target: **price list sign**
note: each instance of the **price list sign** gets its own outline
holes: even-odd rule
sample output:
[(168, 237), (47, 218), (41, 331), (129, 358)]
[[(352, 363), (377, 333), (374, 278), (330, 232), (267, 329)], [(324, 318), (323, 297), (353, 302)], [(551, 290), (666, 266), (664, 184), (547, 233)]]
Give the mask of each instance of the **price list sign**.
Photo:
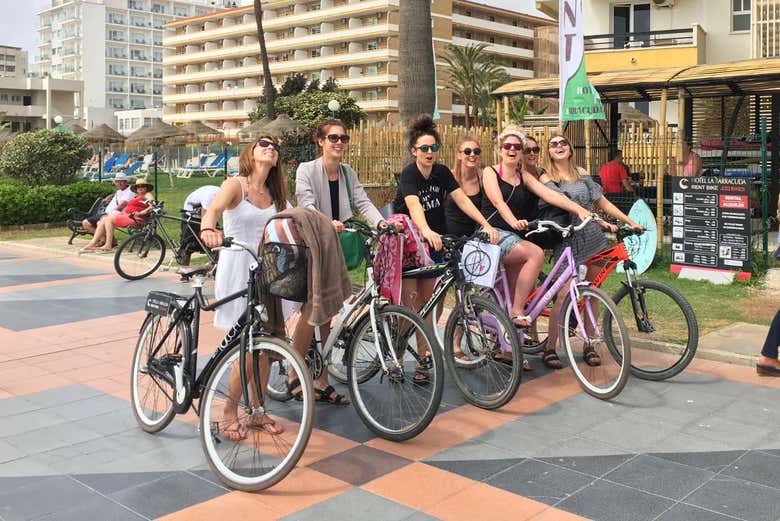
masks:
[(750, 245), (751, 233), (749, 180), (744, 178), (680, 177), (673, 181), (672, 204), (672, 267), (674, 272), (682, 266), (721, 270), (736, 271), (748, 276), (750, 271)]

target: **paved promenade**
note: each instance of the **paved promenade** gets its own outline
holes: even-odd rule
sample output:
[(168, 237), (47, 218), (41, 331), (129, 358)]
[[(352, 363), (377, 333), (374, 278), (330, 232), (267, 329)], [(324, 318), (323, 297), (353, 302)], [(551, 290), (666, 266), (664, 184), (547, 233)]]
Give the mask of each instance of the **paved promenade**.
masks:
[[(662, 384), (632, 379), (618, 399), (605, 403), (582, 393), (569, 370), (548, 372), (535, 357), (516, 398), (500, 411), (487, 412), (465, 404), (455, 387), (447, 382), (440, 413), (421, 436), (400, 445), (375, 438), (362, 424), (352, 408), (317, 404), (314, 433), (299, 467), (275, 488), (256, 495), (226, 490), (207, 469), (192, 416), (180, 417), (159, 435), (147, 435), (135, 425), (129, 405), (130, 359), (143, 314), (144, 297), (150, 289), (190, 292), (172, 273), (159, 273), (145, 281), (127, 282), (114, 275), (109, 256), (76, 256), (76, 247), (53, 249), (35, 241), (23, 245), (0, 243), (0, 521), (33, 520), (274, 520), (563, 520), (578, 519), (687, 521), (780, 520), (780, 379), (758, 378), (749, 363), (764, 335), (761, 328), (737, 325), (702, 340), (705, 351), (684, 374)], [(201, 347), (214, 345), (220, 336), (206, 313), (201, 331)]]

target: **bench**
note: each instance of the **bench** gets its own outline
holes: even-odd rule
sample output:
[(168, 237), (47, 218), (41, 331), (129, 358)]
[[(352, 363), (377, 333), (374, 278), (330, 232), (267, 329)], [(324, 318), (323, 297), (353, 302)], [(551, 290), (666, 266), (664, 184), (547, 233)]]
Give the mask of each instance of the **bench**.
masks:
[(82, 224), (83, 220), (89, 217), (101, 215), (105, 213), (105, 209), (108, 203), (102, 196), (95, 201), (86, 213), (75, 208), (69, 208), (67, 211), (68, 218), (66, 222), (66, 226), (71, 232), (71, 236), (68, 241), (68, 244), (71, 245), (74, 238), (80, 235), (85, 235), (92, 236), (93, 233), (85, 229)]

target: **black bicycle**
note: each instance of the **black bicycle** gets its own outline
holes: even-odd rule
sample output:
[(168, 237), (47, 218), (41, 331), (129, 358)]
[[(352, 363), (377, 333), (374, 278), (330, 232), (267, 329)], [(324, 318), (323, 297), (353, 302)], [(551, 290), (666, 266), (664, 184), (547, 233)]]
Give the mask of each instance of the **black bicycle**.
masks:
[[(217, 261), (217, 254), (213, 252), (202, 243), (197, 232), (199, 228), (199, 217), (191, 213), (183, 213), (183, 217), (168, 215), (164, 209), (164, 202), (154, 200), (151, 204), (153, 208), (142, 228), (132, 234), (120, 244), (114, 256), (114, 266), (117, 273), (126, 280), (140, 280), (154, 273), (164, 261), (167, 246), (174, 253), (171, 263), (176, 262), (180, 264), (188, 257), (189, 252), (198, 251), (207, 256), (208, 264), (193, 267), (182, 275), (188, 277), (201, 273), (209, 273), (215, 268)], [(172, 237), (163, 225), (163, 221), (175, 222), (188, 231), (183, 242), (179, 243)]]
[[(312, 428), (314, 395), (313, 384), (302, 356), (293, 350), (285, 339), (273, 335), (267, 328), (268, 310), (264, 293), (273, 291), (275, 281), (300, 268), (300, 252), (265, 249), (260, 259), (247, 244), (225, 238), (225, 247), (239, 247), (250, 253), (256, 261), (250, 271), (247, 288), (209, 304), (202, 294), (202, 277), (195, 277), (194, 294), (188, 297), (170, 293), (153, 291), (148, 296), (146, 304), (147, 315), (140, 330), (132, 365), (131, 386), (132, 405), (135, 418), (144, 432), (155, 433), (165, 428), (177, 414), (186, 414), (191, 407), (198, 416), (201, 444), (211, 469), (227, 486), (244, 491), (256, 491), (272, 486), (284, 478), (297, 464), (308, 442)], [(198, 347), (200, 312), (213, 310), (225, 303), (239, 298), (247, 298), (246, 312), (226, 335), (203, 368), (198, 372)], [(264, 389), (269, 379), (269, 367), (272, 362), (281, 361), (296, 372), (301, 380), (302, 400), (283, 403), (265, 399)]]

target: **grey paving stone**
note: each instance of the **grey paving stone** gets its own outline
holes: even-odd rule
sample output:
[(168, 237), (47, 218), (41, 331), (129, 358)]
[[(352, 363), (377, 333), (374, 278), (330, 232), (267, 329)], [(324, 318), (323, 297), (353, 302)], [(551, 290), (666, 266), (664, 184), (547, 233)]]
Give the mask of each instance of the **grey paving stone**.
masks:
[(717, 473), (734, 462), (743, 455), (746, 451), (717, 451), (715, 452), (660, 452), (652, 453), (652, 456), (668, 460)]
[(662, 452), (687, 452), (691, 451), (706, 452), (728, 452), (737, 449), (744, 449), (744, 443), (738, 438), (731, 440), (716, 440), (698, 436), (688, 432), (678, 431), (654, 441), (646, 445), (641, 452), (651, 453)]
[(102, 392), (85, 385), (77, 384), (68, 386), (55, 388), (25, 395), (25, 399), (33, 403), (45, 408), (83, 400), (97, 396), (102, 395)]
[(52, 476), (61, 474), (49, 465), (43, 460), (36, 455), (28, 456), (6, 462), (0, 465), (0, 478), (20, 478), (38, 476)]
[(533, 500), (553, 505), (568, 497), (573, 493), (593, 482), (594, 478), (566, 469), (554, 466), (541, 461), (528, 459), (486, 480), (487, 484), (518, 494)]
[(52, 281), (73, 279), (88, 276), (87, 274), (73, 274), (47, 274), (25, 275), (0, 275), (0, 287), (6, 287), (18, 285), (39, 283)]
[(16, 521), (32, 519), (59, 512), (66, 506), (84, 503), (97, 495), (76, 481), (64, 476), (59, 476), (33, 481), (10, 492), (0, 492), (0, 515), (6, 521)]
[(403, 519), (403, 521), (436, 521), (440, 519), (429, 515), (422, 512), (417, 512), (408, 517)]
[(40, 409), (4, 417), (0, 423), (0, 438), (10, 438), (21, 434), (46, 428), (56, 425), (65, 423), (66, 420), (49, 410)]
[(128, 402), (124, 402), (123, 407), (112, 411), (94, 416), (87, 417), (73, 422), (74, 424), (106, 436), (129, 431), (134, 431), (139, 429), (138, 425), (127, 403)]
[(754, 451), (750, 451), (734, 462), (721, 473), (748, 481), (765, 485), (773, 488), (780, 489), (780, 456), (772, 455), (764, 452)]
[(144, 484), (153, 482), (172, 475), (172, 472), (142, 472), (140, 473), (123, 473), (81, 474), (72, 474), (72, 478), (101, 493), (107, 495)]
[(673, 501), (627, 487), (602, 480), (598, 480), (554, 506), (584, 517), (601, 521), (645, 521), (653, 519), (674, 505)]
[(569, 457), (592, 456), (611, 456), (617, 454), (625, 453), (625, 449), (596, 440), (583, 438), (578, 436), (574, 436), (555, 444), (546, 447), (536, 453), (537, 459), (566, 456)]
[(742, 519), (754, 521), (762, 521), (777, 520), (780, 516), (780, 490), (734, 478), (723, 477), (711, 480), (685, 499), (685, 503)]
[(640, 455), (627, 462), (605, 476), (604, 479), (615, 482), (641, 490), (673, 499), (681, 499), (707, 481), (716, 475), (712, 472), (648, 455)]
[[(684, 427), (681, 432), (697, 439), (718, 441), (727, 444), (731, 444), (732, 448), (741, 448), (745, 449), (760, 448), (760, 441), (776, 432), (776, 427), (761, 427), (754, 425), (747, 427), (744, 423), (728, 420), (716, 414)], [(693, 446), (692, 450), (700, 447)]]
[(712, 511), (680, 503), (674, 506), (654, 521), (734, 521), (735, 517), (728, 517)]
[(23, 457), (27, 455), (25, 452), (12, 445), (0, 440), (0, 464), (9, 461), (15, 460)]
[(523, 459), (514, 459), (498, 460), (494, 459), (481, 461), (472, 460), (460, 461), (446, 461), (442, 460), (432, 461), (427, 461), (426, 464), (478, 481), (484, 481), (509, 468), (525, 460)]
[(12, 300), (0, 301), (0, 326), (14, 331), (20, 331), (70, 323), (80, 321), (101, 318), (118, 314), (128, 313), (141, 310), (145, 302), (145, 297), (140, 296), (132, 297), (99, 297), (72, 299), (44, 300)]
[(285, 521), (321, 521), (325, 519), (337, 519), (345, 521), (363, 521), (367, 520), (378, 521), (401, 521), (407, 519), (415, 513), (413, 509), (360, 489), (353, 489), (303, 510), (282, 518)]
[(456, 446), (438, 453), (426, 459), (425, 462), (438, 461), (468, 461), (473, 460), (477, 461), (494, 460), (510, 459), (515, 457), (513, 453), (501, 447), (475, 440), (469, 440)]
[(42, 406), (23, 397), (18, 397), (11, 397), (0, 400), (0, 418), (6, 418), (4, 417), (30, 412), (42, 408)]
[[(7, 263), (0, 264), (0, 274), (7, 276), (38, 275), (44, 274), (53, 275), (92, 275), (98, 273), (109, 273), (108, 269), (95, 268), (91, 267), (81, 267), (71, 263), (61, 262), (49, 259), (44, 260), (32, 259), (28, 259), (23, 262)], [(0, 255), (0, 259), (5, 258)]]
[(58, 448), (98, 438), (100, 435), (94, 432), (69, 423), (61, 423), (55, 428), (47, 428), (26, 432), (5, 438), (4, 441), (24, 451), (29, 454), (34, 454), (49, 451)]
[(577, 408), (577, 404), (571, 402), (567, 401), (549, 406), (532, 414), (527, 415), (516, 421), (520, 423), (525, 423), (544, 430), (564, 434), (568, 437), (576, 435), (605, 421), (618, 416), (613, 408), (600, 408), (583, 413)]
[(600, 442), (607, 440), (626, 453), (638, 453), (645, 452), (645, 448), (659, 440), (680, 433), (680, 426), (653, 418), (643, 419), (635, 419), (631, 421), (625, 421), (620, 418), (615, 418), (604, 421), (593, 427), (582, 432), (579, 437)]
[(595, 477), (600, 477), (613, 470), (637, 455), (633, 454), (623, 454), (621, 455), (579, 456), (575, 457), (559, 457), (539, 458), (544, 462), (559, 466), (565, 467), (575, 471)]
[(6, 260), (7, 259), (13, 259), (18, 257), (9, 253), (1, 252), (0, 253), (0, 259)]
[(707, 386), (678, 385), (671, 386), (665, 396), (665, 405), (668, 407), (714, 413), (731, 404), (738, 399), (734, 396), (724, 395), (718, 392), (717, 386), (708, 389), (702, 388)]
[(130, 408), (127, 401), (121, 399), (110, 395), (104, 394), (92, 397), (58, 406), (53, 409), (58, 415), (72, 421), (103, 415), (102, 414), (119, 410), (125, 411), (126, 415), (131, 416)]
[(53, 514), (36, 519), (36, 521), (82, 521), (89, 520), (112, 521), (138, 521), (145, 520), (146, 518), (118, 504), (103, 497), (96, 496), (84, 502), (74, 505), (68, 505)]
[(762, 427), (771, 427), (780, 424), (780, 403), (770, 404), (766, 402), (757, 403), (752, 400), (743, 400), (726, 406), (721, 410), (717, 412), (717, 416), (741, 424), (754, 425)]
[(555, 432), (539, 428), (530, 423), (513, 421), (474, 438), (474, 440), (490, 444), (508, 451), (516, 458), (534, 457), (546, 447), (552, 445), (559, 444), (567, 438), (566, 434), (559, 432)]
[(156, 518), (222, 495), (228, 492), (226, 489), (218, 487), (193, 475), (182, 472), (177, 472), (172, 475), (162, 479), (113, 493), (109, 496), (119, 503), (149, 518)]

